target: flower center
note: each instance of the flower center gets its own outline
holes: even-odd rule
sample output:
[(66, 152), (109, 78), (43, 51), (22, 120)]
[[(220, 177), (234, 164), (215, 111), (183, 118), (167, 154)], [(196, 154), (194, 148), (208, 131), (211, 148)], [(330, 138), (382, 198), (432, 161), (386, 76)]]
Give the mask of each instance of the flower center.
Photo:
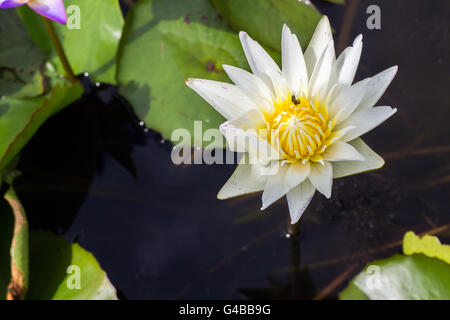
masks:
[(271, 144), (279, 149), (286, 157), (288, 161), (292, 162), (299, 161), (316, 160), (320, 154), (324, 152), (327, 146), (326, 140), (331, 134), (333, 124), (332, 121), (328, 121), (328, 116), (326, 106), (318, 103), (314, 103), (305, 98), (296, 99), (293, 95), (292, 98), (275, 104), (275, 112), (271, 115), (266, 117), (266, 124), (269, 131), (270, 139)]

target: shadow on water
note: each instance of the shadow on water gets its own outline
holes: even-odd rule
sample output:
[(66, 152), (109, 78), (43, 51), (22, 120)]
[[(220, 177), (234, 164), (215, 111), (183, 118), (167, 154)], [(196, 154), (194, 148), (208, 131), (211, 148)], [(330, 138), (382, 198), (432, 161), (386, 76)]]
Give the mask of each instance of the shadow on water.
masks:
[[(216, 193), (234, 170), (234, 165), (203, 165), (177, 166), (172, 164), (170, 154), (172, 145), (151, 131), (144, 133), (113, 87), (93, 88), (80, 103), (71, 106), (47, 122), (24, 150), (19, 169), (25, 174), (17, 180), (17, 190), (27, 209), (32, 229), (54, 229), (94, 253), (114, 284), (130, 299), (167, 298), (335, 298), (348, 280), (371, 259), (388, 256), (400, 250), (399, 241), (407, 230), (422, 232), (445, 226), (438, 235), (445, 244), (450, 242), (449, 198), (450, 182), (448, 107), (449, 66), (448, 61), (448, 1), (359, 1), (347, 35), (335, 34), (336, 43), (342, 37), (348, 37), (347, 45), (359, 32), (364, 34), (364, 48), (357, 80), (373, 75), (395, 64), (399, 64), (399, 74), (379, 104), (398, 107), (398, 113), (390, 120), (364, 137), (365, 141), (386, 159), (386, 166), (378, 171), (335, 180), (331, 201), (317, 194), (302, 219), (301, 235), (294, 240), (286, 236), (287, 205), (284, 199), (260, 214), (260, 194), (223, 201), (216, 200)], [(318, 3), (337, 31), (345, 29), (347, 7)], [(382, 30), (366, 29), (366, 8), (371, 4), (378, 4), (382, 11)]]
[(90, 82), (89, 78), (82, 78), (86, 91), (81, 100), (71, 105), (61, 113), (54, 116), (43, 126), (23, 151), (18, 167), (24, 175), (16, 180), (16, 184), (19, 192), (23, 193), (22, 200), (27, 209), (31, 227), (36, 228), (49, 228), (58, 233), (64, 233), (69, 227), (89, 192), (90, 185), (95, 174), (102, 174), (104, 168), (105, 154), (109, 154), (125, 170), (133, 177), (137, 177), (137, 170), (131, 156), (134, 145), (145, 145), (143, 130), (138, 124), (133, 114), (125, 105), (123, 101), (117, 94), (117, 89), (110, 86), (98, 86)]

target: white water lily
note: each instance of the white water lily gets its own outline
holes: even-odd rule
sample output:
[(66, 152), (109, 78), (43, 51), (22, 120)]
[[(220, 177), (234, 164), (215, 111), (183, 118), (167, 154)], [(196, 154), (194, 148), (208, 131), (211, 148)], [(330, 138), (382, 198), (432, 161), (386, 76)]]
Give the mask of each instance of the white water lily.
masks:
[[(382, 167), (385, 161), (368, 147), (359, 137), (379, 125), (395, 113), (396, 109), (386, 106), (374, 107), (389, 85), (397, 72), (397, 66), (388, 69), (372, 77), (353, 84), (362, 49), (362, 35), (354, 40), (353, 46), (349, 47), (336, 59), (332, 34), (328, 19), (325, 15), (319, 23), (304, 54), (297, 38), (285, 24), (282, 31), (282, 70), (259, 44), (242, 31), (239, 35), (246, 57), (253, 73), (225, 64), (224, 69), (235, 85), (221, 82), (201, 79), (189, 79), (185, 82), (228, 120), (220, 128), (231, 150), (245, 153), (234, 173), (219, 192), (218, 199), (225, 199), (263, 190), (261, 211), (286, 194), (292, 223), (298, 221), (317, 190), (330, 199), (333, 179)], [(247, 138), (246, 143), (236, 145), (236, 138)], [(268, 168), (280, 168), (272, 174), (267, 174)], [(271, 151), (262, 153), (262, 149)]]

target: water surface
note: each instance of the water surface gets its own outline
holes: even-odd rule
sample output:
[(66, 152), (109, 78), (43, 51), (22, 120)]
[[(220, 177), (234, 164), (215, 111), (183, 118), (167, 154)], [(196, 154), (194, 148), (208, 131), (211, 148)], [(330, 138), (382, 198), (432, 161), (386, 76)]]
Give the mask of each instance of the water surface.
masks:
[[(52, 229), (93, 252), (124, 299), (259, 298), (312, 298), (345, 272), (348, 280), (372, 259), (388, 256), (401, 250), (396, 244), (407, 230), (422, 232), (450, 224), (449, 199), (450, 190), (449, 95), (449, 0), (422, 1), (415, 0), (379, 1), (353, 1), (359, 3), (353, 16), (349, 7), (316, 2), (336, 30), (335, 41), (338, 46), (349, 45), (360, 32), (364, 35), (364, 49), (356, 81), (373, 75), (393, 65), (399, 64), (399, 73), (379, 104), (398, 107), (398, 114), (362, 138), (386, 159), (386, 166), (378, 171), (335, 180), (331, 201), (317, 193), (301, 220), (301, 234), (298, 238), (286, 237), (288, 209), (284, 198), (262, 213), (260, 194), (223, 201), (216, 200), (216, 194), (234, 170), (235, 165), (208, 165), (174, 166), (170, 158), (171, 145), (154, 132), (145, 132), (118, 97), (114, 88), (102, 87), (96, 89), (80, 103), (71, 106), (46, 123), (25, 149), (19, 167), (24, 173), (17, 183), (19, 195), (27, 209), (32, 229)], [(378, 3), (382, 14), (382, 30), (366, 29), (366, 7)], [(347, 282), (344, 281), (325, 298), (334, 298)], [(439, 232), (442, 242), (450, 243), (450, 232)]]

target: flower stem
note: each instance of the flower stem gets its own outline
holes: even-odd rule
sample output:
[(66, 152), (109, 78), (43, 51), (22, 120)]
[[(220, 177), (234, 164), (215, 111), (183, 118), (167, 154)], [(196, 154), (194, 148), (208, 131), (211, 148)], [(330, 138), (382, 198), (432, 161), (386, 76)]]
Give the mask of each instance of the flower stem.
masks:
[(66, 76), (72, 85), (76, 83), (77, 79), (74, 74), (66, 55), (63, 47), (61, 43), (54, 27), (52, 21), (48, 19), (43, 17), (44, 23), (53, 45), (56, 51), (64, 69), (66, 73)]
[(298, 222), (294, 224), (291, 224), (290, 221), (288, 221), (287, 226), (287, 231), (290, 236), (298, 236), (300, 232), (300, 223)]

